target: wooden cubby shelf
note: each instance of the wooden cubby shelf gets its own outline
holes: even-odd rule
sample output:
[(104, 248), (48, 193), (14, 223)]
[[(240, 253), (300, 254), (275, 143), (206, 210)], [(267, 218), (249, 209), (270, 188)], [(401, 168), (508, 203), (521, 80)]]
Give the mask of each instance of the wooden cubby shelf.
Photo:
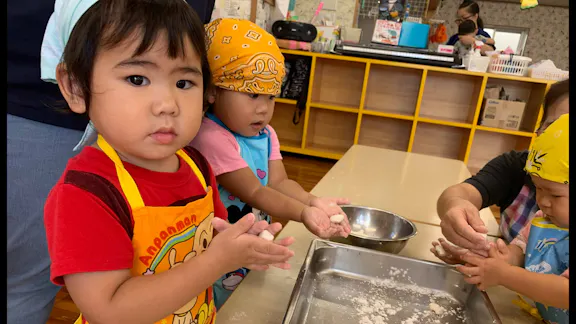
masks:
[[(300, 120), (295, 124), (294, 117), (297, 112), (296, 100), (277, 98), (274, 115), (270, 124), (276, 129), (283, 151), (338, 160), (352, 145), (357, 144), (462, 160), (474, 174), (487, 162), (498, 155), (511, 150), (526, 150), (531, 146), (542, 117), (541, 103), (546, 92), (555, 81), (551, 81), (412, 64), (337, 55), (286, 50), (282, 50), (285, 55), (300, 55), (312, 58), (309, 88), (305, 111), (301, 112)], [(492, 86), (504, 87), (511, 100), (518, 99), (527, 103), (519, 131), (482, 126), (480, 119), (485, 89)]]

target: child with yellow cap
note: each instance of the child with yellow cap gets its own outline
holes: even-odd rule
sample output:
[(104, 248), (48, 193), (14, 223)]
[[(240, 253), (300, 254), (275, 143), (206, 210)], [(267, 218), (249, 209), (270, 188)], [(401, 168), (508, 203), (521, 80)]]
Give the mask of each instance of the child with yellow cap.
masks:
[[(269, 215), (287, 220), (301, 221), (310, 232), (323, 238), (348, 235), (350, 228), (347, 217), (340, 223), (330, 222), (330, 216), (344, 213), (338, 205), (348, 203), (348, 199), (318, 198), (308, 193), (297, 183), (288, 179), (282, 160), (279, 141), (274, 129), (268, 124), (273, 116), (275, 96), (279, 95), (285, 73), (284, 58), (273, 36), (250, 21), (228, 18), (215, 20), (206, 26), (208, 58), (214, 87), (208, 94), (208, 109), (198, 134), (190, 145), (199, 150), (210, 163), (216, 176), (220, 196), (227, 210), (230, 223), (234, 223), (249, 213), (254, 213), (258, 219), (270, 220)], [(246, 274), (245, 268), (225, 275), (215, 286), (216, 306), (219, 308)]]
[(460, 258), (468, 264), (457, 268), (461, 273), (468, 275), (467, 282), (478, 285), (481, 290), (497, 285), (501, 285), (535, 301), (539, 315), (548, 323), (568, 323), (569, 289), (569, 149), (568, 141), (569, 135), (569, 115), (565, 114), (549, 126), (535, 141), (526, 163), (525, 169), (532, 179), (536, 188), (536, 199), (540, 209), (534, 218), (508, 246), (500, 239), (490, 248), (488, 259), (468, 253)]

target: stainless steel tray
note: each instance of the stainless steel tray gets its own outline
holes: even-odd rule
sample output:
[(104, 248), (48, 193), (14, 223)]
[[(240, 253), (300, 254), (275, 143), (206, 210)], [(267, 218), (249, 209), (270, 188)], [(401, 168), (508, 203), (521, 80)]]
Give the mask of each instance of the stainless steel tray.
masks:
[(283, 323), (288, 324), (313, 323), (398, 324), (435, 323), (473, 323), (482, 324), (489, 323), (502, 324), (486, 293), (479, 291), (475, 286), (467, 284), (460, 273), (442, 264), (423, 261), (357, 247), (316, 239), (312, 243), (295, 285)]

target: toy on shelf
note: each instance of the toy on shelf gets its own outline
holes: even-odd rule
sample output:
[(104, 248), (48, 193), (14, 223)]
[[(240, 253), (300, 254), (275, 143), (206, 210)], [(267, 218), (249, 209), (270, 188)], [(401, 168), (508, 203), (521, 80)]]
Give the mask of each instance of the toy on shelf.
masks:
[(521, 0), (521, 9), (528, 9), (533, 8), (539, 5), (537, 0)]
[(442, 44), (446, 42), (448, 38), (446, 26), (442, 23), (436, 24), (431, 23), (431, 27), (432, 29), (430, 33), (431, 34), (430, 38), (430, 42), (433, 43)]
[(399, 22), (402, 20), (404, 12), (404, 7), (400, 1), (396, 0), (382, 0), (380, 2), (379, 9), (380, 13), (379, 15), (379, 19), (386, 20), (391, 20)]

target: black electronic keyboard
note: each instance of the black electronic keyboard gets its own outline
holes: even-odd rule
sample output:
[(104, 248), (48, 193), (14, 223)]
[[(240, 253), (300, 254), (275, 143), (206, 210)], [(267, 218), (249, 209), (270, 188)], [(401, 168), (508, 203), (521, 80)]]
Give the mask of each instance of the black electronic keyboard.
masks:
[(372, 44), (368, 45), (350, 44), (340, 44), (335, 47), (335, 51), (344, 55), (355, 56), (386, 60), (429, 65), (444, 67), (460, 66), (462, 62), (458, 55), (453, 55), (442, 53), (433, 52), (426, 49), (421, 49), (401, 47), (388, 45)]

